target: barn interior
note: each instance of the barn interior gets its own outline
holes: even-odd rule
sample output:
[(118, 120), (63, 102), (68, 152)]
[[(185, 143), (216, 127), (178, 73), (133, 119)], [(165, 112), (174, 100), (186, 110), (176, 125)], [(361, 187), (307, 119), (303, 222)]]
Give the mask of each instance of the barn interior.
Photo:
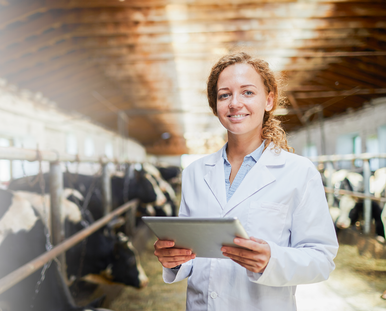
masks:
[(267, 1), (235, 0), (224, 1), (200, 0), (83, 0), (1, 0), (0, 5), (0, 77), (9, 84), (40, 94), (56, 104), (58, 108), (79, 118), (88, 119), (124, 136), (129, 136), (144, 146), (149, 154), (162, 155), (179, 155), (187, 153), (207, 153), (214, 150), (226, 140), (225, 134), (208, 107), (206, 96), (206, 78), (211, 67), (220, 56), (232, 51), (246, 50), (268, 61), (275, 71), (283, 75), (287, 105), (277, 112), (287, 132), (294, 131), (320, 119), (325, 119), (360, 108), (372, 99), (386, 95), (386, 53), (385, 48), (386, 8), (383, 0), (296, 1), (278, 0)]
[[(209, 107), (206, 94), (207, 78), (211, 68), (222, 55), (238, 51), (244, 51), (266, 60), (281, 80), (284, 101), (276, 113), (296, 153), (310, 158), (323, 174), (344, 169), (362, 176), (362, 185), (352, 191), (333, 188), (332, 179), (326, 181), (326, 195), (333, 221), (340, 203), (333, 199), (347, 193), (366, 201), (366, 210), (370, 210), (371, 202), (376, 202), (386, 211), (386, 152), (386, 0), (57, 0), (0, 0), (0, 190), (7, 188), (13, 179), (50, 171), (50, 160), (38, 161), (41, 150), (63, 156), (61, 169), (97, 177), (109, 175), (105, 167), (123, 174), (123, 163), (167, 163), (184, 167), (197, 157), (219, 150), (227, 140), (226, 132)], [(354, 225), (361, 233), (344, 230), (341, 249), (336, 260), (337, 268), (328, 284), (299, 288), (299, 311), (324, 311), (334, 305), (337, 310), (386, 310), (386, 243), (383, 235), (374, 237), (375, 224), (369, 214)], [(150, 280), (148, 288), (139, 290), (114, 284), (100, 284), (93, 296), (108, 294), (103, 307), (116, 310), (157, 310), (157, 303), (171, 310), (185, 307), (186, 283), (165, 289), (160, 270), (148, 241), (138, 241), (134, 246), (141, 250), (141, 260)], [(383, 184), (376, 189), (369, 184), (377, 171)], [(14, 157), (18, 150), (31, 151), (28, 158)], [(0, 311), (3, 307), (1, 297), (4, 278), (0, 280)], [(103, 209), (107, 211), (106, 194), (103, 187)], [(179, 190), (181, 179), (175, 179), (173, 187)], [(184, 164), (183, 159), (188, 155), (192, 156)], [(149, 238), (149, 230), (143, 236)]]

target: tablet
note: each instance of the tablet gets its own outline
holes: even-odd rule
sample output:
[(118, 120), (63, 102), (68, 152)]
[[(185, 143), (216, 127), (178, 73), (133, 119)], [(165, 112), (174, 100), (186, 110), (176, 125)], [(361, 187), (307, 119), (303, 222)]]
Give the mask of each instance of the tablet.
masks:
[(223, 255), (220, 248), (224, 245), (239, 247), (232, 242), (235, 237), (239, 237), (249, 239), (248, 235), (238, 219), (236, 218), (202, 218), (180, 217), (144, 217), (142, 219), (159, 239), (164, 240), (171, 240), (175, 241), (175, 247), (192, 249), (196, 257), (217, 258), (229, 258)]

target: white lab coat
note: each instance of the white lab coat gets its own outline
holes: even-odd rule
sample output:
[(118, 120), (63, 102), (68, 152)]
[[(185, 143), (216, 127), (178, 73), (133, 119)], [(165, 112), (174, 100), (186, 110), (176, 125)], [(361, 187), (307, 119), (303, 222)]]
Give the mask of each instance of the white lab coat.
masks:
[(298, 284), (312, 283), (326, 280), (335, 266), (333, 261), (338, 249), (338, 243), (326, 200), (320, 174), (309, 160), (303, 157), (284, 151), (277, 154), (270, 145), (264, 152), (258, 162), (253, 166), (228, 202), (226, 200), (224, 169), (224, 161), (222, 157), (222, 150), (194, 162), (184, 170), (182, 181), (182, 196), (179, 217), (238, 217), (249, 235), (267, 241), (271, 249), (271, 258), (263, 274), (252, 273), (229, 259), (219, 259), (197, 258), (182, 265), (178, 272), (164, 268), (163, 275), (165, 283), (173, 283), (188, 277), (187, 302), (187, 310), (195, 311), (204, 310), (232, 311), (237, 310), (285, 311), (296, 310), (295, 291)]

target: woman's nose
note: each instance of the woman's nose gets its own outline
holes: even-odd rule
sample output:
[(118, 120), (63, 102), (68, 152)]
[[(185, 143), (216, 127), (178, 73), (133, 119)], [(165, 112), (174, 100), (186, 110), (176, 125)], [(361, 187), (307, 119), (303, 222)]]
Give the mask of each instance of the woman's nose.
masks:
[(229, 104), (229, 108), (240, 108), (242, 106), (242, 102), (240, 100), (239, 96), (235, 96), (237, 95), (233, 96), (232, 97), (232, 98)]

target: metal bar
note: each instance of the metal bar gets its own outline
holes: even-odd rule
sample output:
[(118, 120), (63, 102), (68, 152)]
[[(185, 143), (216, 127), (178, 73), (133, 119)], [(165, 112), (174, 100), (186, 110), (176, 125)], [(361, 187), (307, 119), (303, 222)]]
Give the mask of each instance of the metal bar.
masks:
[(0, 279), (0, 294), (13, 286), (39, 269), (47, 262), (53, 259), (62, 253), (75, 245), (105, 225), (111, 220), (115, 217), (121, 214), (129, 209), (133, 207), (139, 202), (135, 199), (126, 203), (120, 207), (109, 214), (100, 219), (90, 226), (84, 229), (66, 240), (53, 248), (52, 250), (41, 255), (23, 266), (12, 272), (6, 276)]
[[(61, 154), (55, 151), (49, 150), (40, 150), (41, 160), (44, 161), (55, 162), (53, 161), (74, 162), (82, 162), (103, 163), (114, 162), (114, 159), (109, 159), (105, 157), (89, 157), (81, 156), (66, 154)], [(33, 149), (27, 149), (12, 147), (0, 147), (0, 159), (18, 160), (37, 161), (37, 150)]]
[(364, 154), (356, 154), (336, 155), (324, 155), (316, 157), (309, 157), (309, 159), (313, 162), (325, 162), (348, 161), (357, 160), (355, 159), (363, 160), (377, 158), (382, 158), (386, 159), (386, 153), (378, 154), (362, 153)]
[(134, 237), (136, 229), (135, 225), (136, 219), (135, 214), (136, 216), (136, 207), (133, 208), (126, 212), (125, 223), (125, 234), (129, 237)]
[[(364, 203), (364, 231), (365, 235), (370, 233), (371, 225), (371, 199), (369, 198), (365, 198)], [(370, 160), (366, 159), (363, 162), (363, 171), (364, 191), (365, 195), (369, 195), (370, 193), (369, 187), (370, 183), (371, 170), (370, 169), (369, 161)]]
[[(65, 240), (65, 231), (64, 224), (62, 221), (64, 212), (62, 203), (63, 199), (63, 175), (61, 167), (60, 162), (55, 161), (50, 163), (49, 181), (50, 183), (50, 202), (51, 224), (50, 233), (51, 231), (52, 244), (55, 246), (61, 243)], [(58, 259), (61, 265), (61, 271), (62, 275), (66, 278), (66, 268), (65, 253), (63, 253), (58, 256)]]
[(363, 193), (349, 191), (347, 190), (343, 190), (341, 189), (337, 190), (333, 188), (324, 187), (325, 192), (328, 193), (335, 193), (343, 195), (349, 195), (358, 198), (365, 199), (369, 199), (375, 201), (381, 202), (382, 203), (386, 203), (386, 198), (381, 198), (370, 195), (367, 195)]
[(111, 212), (112, 208), (112, 201), (111, 184), (110, 175), (108, 171), (108, 165), (103, 163), (102, 168), (102, 193), (103, 205), (104, 215), (106, 215)]
[[(327, 162), (326, 165), (328, 173), (327, 181), (326, 181), (328, 189), (329, 188), (333, 188), (332, 182), (333, 166), (332, 162)], [(328, 193), (327, 196), (327, 198), (329, 206), (333, 206), (334, 204), (334, 193)]]

